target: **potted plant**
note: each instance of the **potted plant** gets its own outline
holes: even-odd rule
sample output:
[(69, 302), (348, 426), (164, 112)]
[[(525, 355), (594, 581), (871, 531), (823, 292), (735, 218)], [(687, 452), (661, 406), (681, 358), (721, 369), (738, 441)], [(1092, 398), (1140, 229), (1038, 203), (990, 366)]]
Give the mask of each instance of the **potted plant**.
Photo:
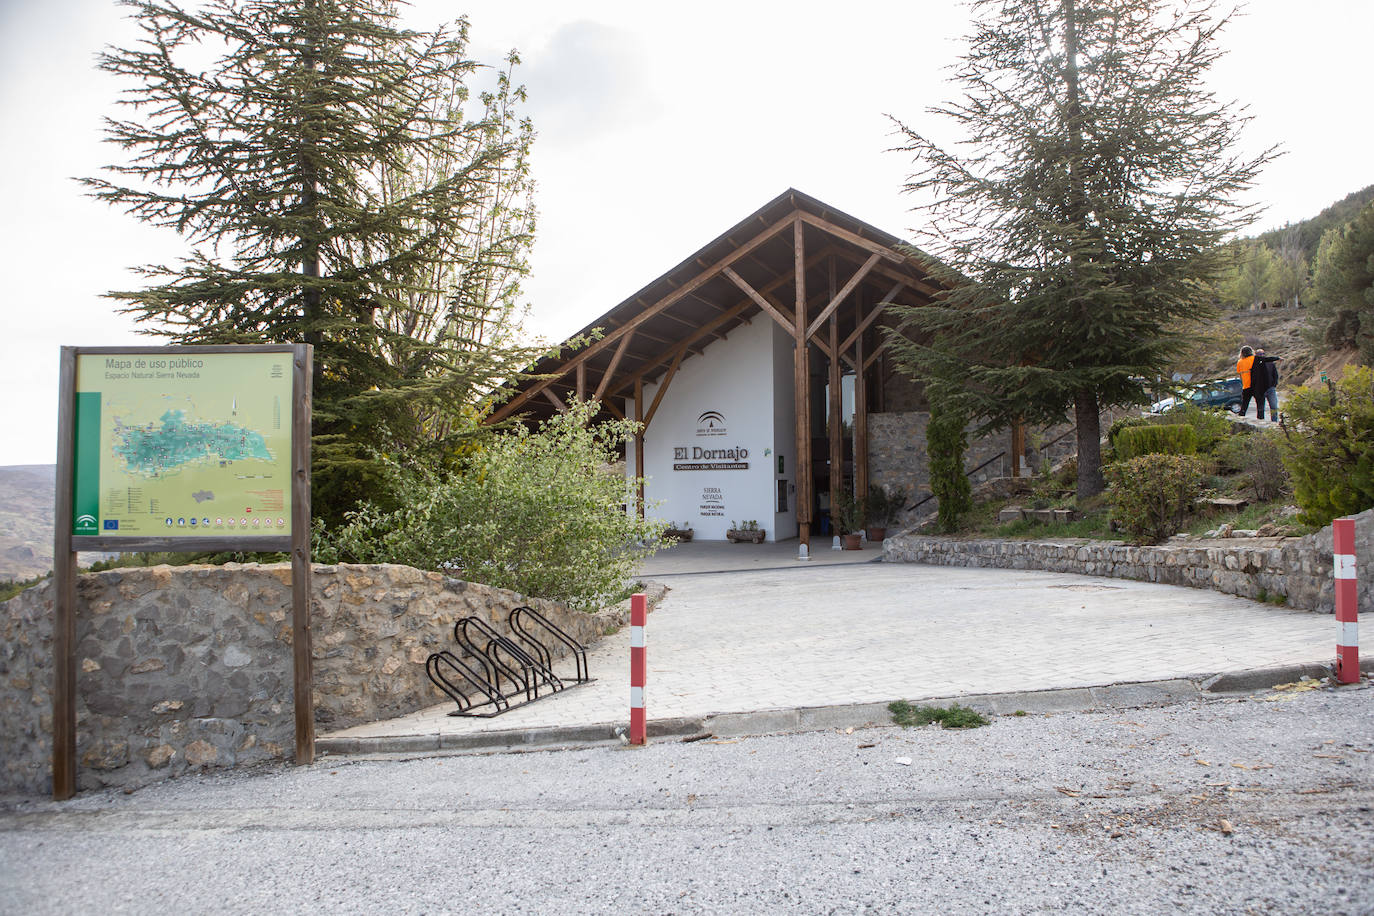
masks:
[(832, 520), (838, 533), (842, 538), (844, 550), (857, 550), (862, 549), (860, 529), (862, 528), (865, 516), (865, 499), (855, 497), (848, 493), (842, 491), (832, 494), (831, 505)]
[(867, 538), (870, 542), (879, 543), (885, 539), (887, 528), (895, 522), (906, 504), (908, 495), (906, 490), (897, 488), (891, 490), (875, 485), (870, 485), (867, 496), (865, 522)]
[(731, 526), (727, 533), (727, 539), (733, 543), (748, 542), (757, 544), (763, 542), (767, 531), (759, 527), (757, 520), (746, 520), (742, 525), (734, 521), (731, 522)]
[(664, 532), (663, 538), (674, 538), (680, 542), (691, 542), (694, 535), (694, 531), (690, 526), (690, 522), (685, 521), (681, 527), (678, 527), (675, 522), (670, 521), (667, 528)]

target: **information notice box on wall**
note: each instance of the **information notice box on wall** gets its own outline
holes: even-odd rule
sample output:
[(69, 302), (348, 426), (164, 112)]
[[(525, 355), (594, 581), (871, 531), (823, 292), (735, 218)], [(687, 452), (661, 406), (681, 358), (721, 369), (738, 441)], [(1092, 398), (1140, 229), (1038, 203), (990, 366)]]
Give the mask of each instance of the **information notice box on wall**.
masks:
[(262, 347), (86, 349), (77, 351), (73, 398), (71, 531), (75, 550), (220, 549), (287, 550), (293, 533), (293, 416), (296, 402), (293, 346)]
[(314, 759), (313, 678), (310, 620), (310, 452), (312, 349), (308, 344), (61, 349), (54, 543), (53, 796), (61, 800), (75, 794), (77, 765), (76, 558), (79, 550), (196, 552), (228, 550), (290, 552), (292, 568), (292, 647), (296, 761), (309, 764)]

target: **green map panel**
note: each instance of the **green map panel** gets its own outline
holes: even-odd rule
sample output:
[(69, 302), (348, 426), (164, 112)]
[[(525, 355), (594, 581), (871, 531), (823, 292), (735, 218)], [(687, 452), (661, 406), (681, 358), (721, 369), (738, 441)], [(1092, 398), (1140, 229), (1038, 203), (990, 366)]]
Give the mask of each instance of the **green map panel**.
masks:
[(291, 534), (290, 422), (292, 402), (292, 354), (245, 351), (240, 353), (184, 354), (146, 353), (79, 355), (77, 370), (76, 484), (74, 498), (73, 534), (109, 537), (281, 536)]

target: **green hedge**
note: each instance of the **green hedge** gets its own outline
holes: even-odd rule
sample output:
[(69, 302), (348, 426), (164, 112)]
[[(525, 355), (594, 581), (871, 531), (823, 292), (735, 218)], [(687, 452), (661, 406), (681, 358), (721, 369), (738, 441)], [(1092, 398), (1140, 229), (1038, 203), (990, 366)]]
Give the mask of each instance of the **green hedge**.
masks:
[(1197, 433), (1192, 425), (1176, 424), (1127, 427), (1118, 430), (1113, 446), (1117, 461), (1126, 461), (1145, 455), (1158, 454), (1187, 455), (1195, 454), (1197, 450)]

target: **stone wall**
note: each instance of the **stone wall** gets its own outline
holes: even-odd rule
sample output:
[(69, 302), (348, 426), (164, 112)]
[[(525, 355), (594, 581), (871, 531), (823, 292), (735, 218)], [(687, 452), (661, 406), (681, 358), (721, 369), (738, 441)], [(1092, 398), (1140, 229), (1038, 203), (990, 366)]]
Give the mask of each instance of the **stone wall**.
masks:
[[(290, 565), (232, 565), (122, 569), (80, 576), (77, 588), (78, 734), (79, 788), (139, 784), (198, 768), (239, 765), (292, 755), (294, 731)], [(513, 607), (528, 603), (585, 645), (620, 620), (617, 611), (590, 616), (553, 603), (406, 567), (338, 565), (314, 567), (312, 621), (316, 728), (325, 731), (404, 714), (446, 700), (427, 679), (423, 664), (430, 653), (451, 644), (455, 619), (476, 614), (502, 631)], [(0, 604), (0, 792), (45, 793), (51, 789), (52, 581)]]
[[(906, 490), (913, 504), (930, 493), (929, 462), (926, 446), (926, 428), (930, 419), (927, 410), (897, 413), (875, 413), (868, 416), (870, 482), (874, 485)], [(967, 470), (980, 469), (969, 478), (975, 486), (985, 480), (1006, 476), (1010, 467), (1009, 449), (1010, 434), (1005, 431), (977, 439), (972, 438), (970, 426), (969, 446), (964, 457)], [(934, 511), (938, 504), (932, 499), (924, 504), (916, 514), (922, 516)], [(905, 512), (896, 527), (904, 527), (913, 520)], [(985, 462), (1002, 452), (1009, 453), (980, 468)]]
[[(888, 538), (884, 543), (884, 561), (951, 566), (1031, 569), (1128, 579), (1202, 588), (1253, 599), (1282, 595), (1290, 607), (1329, 613), (1335, 609), (1332, 570), (1332, 531), (1329, 526), (1318, 533), (1301, 538), (1243, 539), (1137, 547), (1121, 543), (1072, 539), (1052, 541), (959, 540), (904, 534)], [(1367, 614), (1374, 606), (1374, 509), (1357, 515), (1356, 531), (1360, 609)]]

